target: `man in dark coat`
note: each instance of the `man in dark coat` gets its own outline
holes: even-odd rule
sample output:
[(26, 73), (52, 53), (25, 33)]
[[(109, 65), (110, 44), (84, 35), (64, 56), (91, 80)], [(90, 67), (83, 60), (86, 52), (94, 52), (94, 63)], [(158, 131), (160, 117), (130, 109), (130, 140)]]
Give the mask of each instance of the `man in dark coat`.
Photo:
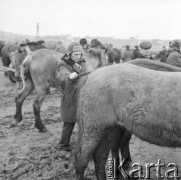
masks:
[(152, 45), (151, 42), (147, 41), (144, 41), (140, 43), (140, 56), (139, 54), (138, 58), (145, 58), (149, 59), (154, 60), (153, 56), (152, 55), (151, 49)]
[(139, 57), (140, 53), (139, 47), (140, 46), (136, 45), (134, 50), (133, 51), (132, 59), (135, 59)]
[(155, 60), (159, 61), (163, 63), (166, 63), (167, 55), (169, 51), (167, 50), (165, 46), (163, 46), (162, 50), (158, 52), (155, 56)]
[(76, 109), (75, 111), (76, 106), (72, 103), (72, 99), (66, 93), (68, 84), (72, 81), (77, 78), (79, 74), (83, 71), (82, 68), (83, 63), (85, 63), (85, 60), (83, 59), (82, 52), (82, 48), (79, 44), (79, 43), (74, 42), (69, 45), (67, 49), (67, 54), (66, 54), (62, 57), (62, 61), (59, 65), (58, 70), (58, 74), (61, 84), (61, 86), (63, 90), (61, 101), (61, 113), (62, 121), (64, 122), (62, 132), (61, 139), (59, 145), (60, 149), (64, 149), (65, 150), (69, 147), (69, 143), (70, 139), (74, 126), (76, 122)]
[(180, 49), (180, 45), (179, 41), (176, 41), (172, 42), (169, 52), (168, 57), (167, 55), (166, 63), (177, 67), (181, 67), (181, 56)]
[(126, 62), (132, 59), (133, 53), (133, 51), (131, 50), (129, 45), (126, 45), (126, 48), (123, 53), (122, 58), (123, 62)]

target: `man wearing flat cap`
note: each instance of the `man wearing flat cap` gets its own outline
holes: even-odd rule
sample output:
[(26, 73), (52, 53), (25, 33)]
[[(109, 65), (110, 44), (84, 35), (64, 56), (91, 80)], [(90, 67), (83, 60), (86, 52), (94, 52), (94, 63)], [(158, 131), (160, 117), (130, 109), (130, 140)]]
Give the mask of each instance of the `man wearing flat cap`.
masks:
[(133, 53), (133, 51), (131, 50), (129, 45), (126, 45), (126, 48), (123, 53), (122, 58), (123, 62), (126, 62), (132, 59)]
[(38, 42), (37, 40), (38, 46), (38, 48), (45, 48), (45, 41), (43, 40), (39, 40)]
[(181, 67), (181, 59), (180, 46), (180, 42), (176, 40), (172, 42), (170, 48), (168, 56), (167, 55), (166, 63), (177, 67)]
[(140, 52), (139, 47), (138, 45), (135, 45), (135, 49), (133, 50), (132, 59), (136, 59), (140, 56)]
[(152, 43), (148, 41), (144, 41), (139, 44), (140, 48), (140, 56), (139, 54), (138, 58), (145, 58), (149, 59), (154, 60), (154, 59), (152, 55), (151, 49), (152, 45)]
[(75, 42), (74, 42), (69, 45), (67, 49), (67, 53), (63, 56), (60, 63), (58, 67), (58, 75), (60, 82), (61, 87), (63, 90), (61, 100), (61, 115), (63, 123), (62, 133), (61, 138), (59, 145), (59, 146), (61, 150), (65, 150), (69, 147), (69, 143), (70, 139), (74, 126), (76, 122), (76, 108), (74, 104), (72, 103), (71, 105), (72, 100), (70, 96), (66, 94), (68, 86), (68, 84), (74, 81), (78, 76), (78, 74), (82, 73), (83, 71), (82, 67), (85, 62), (84, 58), (83, 60), (82, 48), (79, 43)]
[(82, 39), (81, 38), (79, 42), (82, 47), (83, 51), (84, 51), (88, 50), (89, 46), (87, 42), (87, 39), (83, 38)]

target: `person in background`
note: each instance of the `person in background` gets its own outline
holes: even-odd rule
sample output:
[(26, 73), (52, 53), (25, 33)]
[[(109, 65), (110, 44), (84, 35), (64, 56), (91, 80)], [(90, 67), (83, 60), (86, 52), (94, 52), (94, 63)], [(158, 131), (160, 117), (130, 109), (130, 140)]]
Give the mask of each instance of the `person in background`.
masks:
[(82, 39), (81, 38), (79, 42), (82, 47), (83, 51), (87, 51), (89, 49), (89, 45), (87, 41), (87, 39), (83, 38)]
[(152, 48), (152, 43), (148, 41), (144, 41), (140, 43), (140, 54), (138, 58), (144, 58), (154, 60), (153, 55), (152, 57), (151, 46)]
[(30, 40), (26, 38), (25, 40), (26, 44), (28, 42), (30, 42)]
[(158, 60), (158, 58), (160, 62), (165, 63), (166, 63), (167, 55), (168, 52), (165, 46), (163, 46), (161, 51), (155, 56), (155, 59)]
[(65, 47), (61, 41), (59, 41), (56, 45), (55, 51), (60, 52), (58, 53), (66, 54), (67, 52), (66, 48)]
[(139, 57), (140, 53), (139, 47), (140, 46), (136, 45), (134, 50), (133, 51), (132, 59), (135, 59)]
[(134, 51), (130, 50), (130, 46), (128, 45), (126, 45), (126, 48), (123, 53), (122, 58), (123, 62), (126, 62), (132, 59), (133, 52)]
[(180, 46), (180, 42), (176, 40), (177, 41), (173, 41), (171, 44), (169, 54), (167, 56), (166, 63), (177, 67), (181, 67), (181, 59)]
[(38, 49), (39, 48), (42, 49), (40, 48), (45, 48), (45, 41), (43, 40), (39, 40), (38, 42), (37, 40), (38, 45)]
[(113, 44), (108, 44), (108, 48), (111, 49), (113, 49)]

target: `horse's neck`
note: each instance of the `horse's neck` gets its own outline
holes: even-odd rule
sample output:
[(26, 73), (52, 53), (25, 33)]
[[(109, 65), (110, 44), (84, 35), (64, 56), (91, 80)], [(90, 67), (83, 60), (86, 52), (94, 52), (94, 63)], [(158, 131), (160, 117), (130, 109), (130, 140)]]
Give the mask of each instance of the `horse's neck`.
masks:
[(101, 56), (103, 56), (102, 59), (101, 66), (104, 66), (108, 65), (108, 57), (107, 53), (105, 53)]
[(89, 72), (93, 71), (99, 67), (99, 59), (97, 58), (92, 58), (91, 56), (91, 58), (87, 56), (85, 59), (86, 59), (86, 63), (84, 63), (85, 65), (84, 70), (85, 68), (85, 72)]
[(85, 67), (86, 70), (83, 72), (90, 72), (95, 70), (100, 67), (105, 66), (108, 64), (108, 58), (107, 54), (103, 53), (102, 56), (98, 57), (100, 56), (95, 57), (88, 54), (84, 54), (84, 59), (86, 60)]

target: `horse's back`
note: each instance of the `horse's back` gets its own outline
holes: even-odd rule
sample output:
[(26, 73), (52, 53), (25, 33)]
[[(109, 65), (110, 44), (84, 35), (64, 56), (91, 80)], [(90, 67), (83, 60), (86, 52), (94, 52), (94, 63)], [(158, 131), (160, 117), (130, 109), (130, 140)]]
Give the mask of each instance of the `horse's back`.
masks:
[(61, 54), (56, 52), (52, 50), (46, 49), (40, 49), (36, 51), (29, 55), (31, 57), (26, 59), (29, 60), (30, 70), (32, 72), (37, 71), (41, 73), (42, 72), (49, 72), (50, 70), (55, 68), (61, 60), (61, 56), (62, 56)]
[(156, 61), (144, 58), (140, 58), (126, 62), (127, 63), (136, 65), (142, 67), (154, 70), (161, 71), (179, 72), (181, 71), (181, 68), (180, 67), (176, 67), (168, 64)]
[(86, 83), (87, 89), (98, 88), (96, 91), (103, 91), (102, 87), (106, 86), (114, 91), (113, 89), (117, 87), (122, 88), (123, 86), (128, 87), (137, 87), (140, 91), (145, 89), (143, 88), (151, 87), (157, 91), (157, 89), (162, 89), (169, 92), (170, 91), (174, 88), (181, 89), (181, 85), (179, 85), (179, 81), (181, 81), (181, 73), (179, 72), (167, 72), (157, 71), (137, 66), (137, 65), (127, 63), (123, 63), (115, 65), (107, 66), (103, 68), (101, 68), (93, 72), (89, 75), (88, 80), (89, 83)]
[(26, 64), (27, 63), (29, 68), (30, 74), (34, 82), (37, 86), (41, 86), (41, 84), (51, 84), (51, 87), (55, 80), (56, 74), (58, 66), (58, 65), (61, 61), (61, 56), (62, 58), (63, 54), (58, 53), (52, 50), (46, 49), (40, 49), (38, 50), (37, 50), (28, 55), (28, 56), (25, 60), (24, 64)]

